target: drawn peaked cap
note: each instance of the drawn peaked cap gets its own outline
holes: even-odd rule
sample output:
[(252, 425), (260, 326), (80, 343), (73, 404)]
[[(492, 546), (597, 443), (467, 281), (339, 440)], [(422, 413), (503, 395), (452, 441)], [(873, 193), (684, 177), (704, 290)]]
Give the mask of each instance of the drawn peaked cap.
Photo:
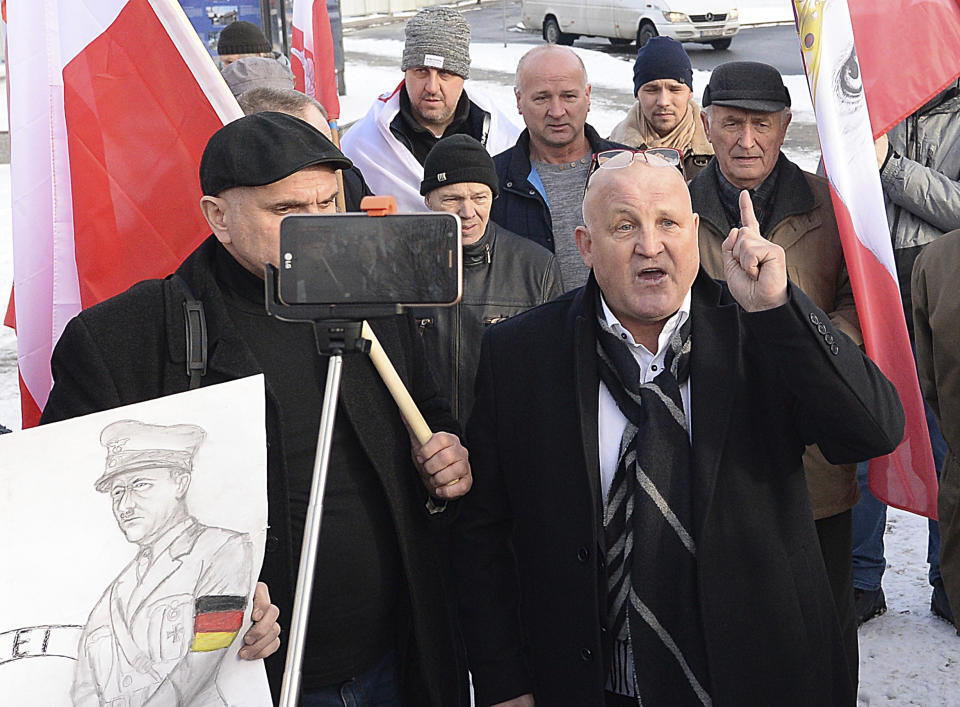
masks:
[(192, 472), (194, 457), (206, 434), (203, 428), (193, 424), (159, 425), (132, 420), (122, 420), (109, 424), (101, 433), (100, 443), (108, 450), (104, 471), (95, 484), (96, 491), (106, 492), (113, 477), (121, 473), (138, 470), (162, 468)]

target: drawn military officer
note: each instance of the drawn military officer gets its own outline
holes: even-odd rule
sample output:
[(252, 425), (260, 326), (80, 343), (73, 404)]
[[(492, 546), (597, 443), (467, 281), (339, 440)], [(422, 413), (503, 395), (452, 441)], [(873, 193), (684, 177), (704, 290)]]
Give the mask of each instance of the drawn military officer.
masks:
[(94, 488), (110, 495), (114, 517), (128, 541), (140, 547), (136, 556), (107, 588), (90, 615), (80, 638), (72, 694), (74, 705), (104, 705), (110, 707), (140, 707), (144, 705), (225, 705), (216, 685), (217, 672), (229, 646), (240, 629), (251, 583), (251, 545), (246, 534), (200, 524), (188, 511), (186, 500), (196, 453), (206, 434), (196, 425), (161, 426), (124, 419), (110, 424), (101, 433), (101, 444), (107, 448), (106, 465)]

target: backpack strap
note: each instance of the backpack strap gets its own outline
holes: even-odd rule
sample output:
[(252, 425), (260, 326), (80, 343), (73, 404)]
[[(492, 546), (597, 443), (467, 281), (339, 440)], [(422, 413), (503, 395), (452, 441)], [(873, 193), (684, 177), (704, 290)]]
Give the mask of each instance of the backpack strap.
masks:
[(207, 348), (208, 344), (206, 322), (202, 302), (194, 298), (192, 291), (186, 281), (178, 274), (174, 273), (171, 278), (179, 285), (186, 295), (183, 304), (185, 327), (186, 357), (186, 372), (189, 379), (189, 390), (194, 390), (200, 386), (202, 376), (207, 373)]

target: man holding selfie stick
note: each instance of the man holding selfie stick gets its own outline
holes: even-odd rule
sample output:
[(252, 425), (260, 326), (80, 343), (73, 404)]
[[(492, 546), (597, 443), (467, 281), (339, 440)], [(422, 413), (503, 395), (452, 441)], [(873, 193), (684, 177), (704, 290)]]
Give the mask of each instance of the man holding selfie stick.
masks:
[[(312, 325), (269, 318), (264, 309), (264, 263), (278, 264), (280, 221), (288, 214), (333, 213), (337, 189), (334, 171), (352, 164), (312, 126), (292, 116), (265, 111), (224, 125), (209, 141), (201, 165), (202, 209), (213, 233), (170, 278), (145, 282), (80, 314), (67, 325), (52, 358), (54, 385), (42, 421), (49, 422), (183, 391), (189, 387), (184, 303), (201, 302), (206, 322), (205, 371), (198, 384), (209, 385), (263, 372), (266, 383), (269, 525), (261, 584), (241, 657), (253, 659), (269, 656), (267, 670), (275, 696), (279, 689), (285, 649), (279, 640), (278, 612), (289, 621), (317, 439), (327, 359), (319, 355)], [(425, 444), (413, 442), (371, 361), (365, 356), (345, 357), (315, 577), (302, 678), (301, 705), (320, 704), (328, 696), (364, 693), (391, 704), (455, 705), (457, 690), (451, 632), (431, 525), (446, 514), (429, 514), (426, 500), (441, 504), (465, 494), (473, 483), (466, 452), (455, 435), (456, 425), (424, 364), (421, 342), (411, 318), (393, 317), (371, 321), (373, 330), (434, 433)]]

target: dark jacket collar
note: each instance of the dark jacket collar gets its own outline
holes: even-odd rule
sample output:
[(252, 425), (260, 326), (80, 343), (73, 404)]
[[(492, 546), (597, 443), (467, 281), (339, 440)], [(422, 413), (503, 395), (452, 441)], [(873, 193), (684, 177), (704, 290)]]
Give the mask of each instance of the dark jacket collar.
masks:
[(915, 116), (939, 114), (940, 113), (956, 113), (960, 104), (960, 83), (955, 82), (946, 89), (935, 96), (914, 113)]
[[(800, 168), (781, 153), (778, 160), (779, 176), (769, 218), (770, 232), (784, 220), (791, 216), (810, 211), (816, 206), (815, 196)], [(689, 183), (689, 187), (694, 211), (716, 231), (725, 235), (729, 230), (726, 217), (717, 188), (718, 163), (715, 156), (703, 171)]]
[(490, 263), (493, 256), (497, 235), (499, 228), (493, 219), (489, 220), (484, 234), (475, 242), (469, 245), (463, 246), (463, 267), (468, 268), (475, 267)]

